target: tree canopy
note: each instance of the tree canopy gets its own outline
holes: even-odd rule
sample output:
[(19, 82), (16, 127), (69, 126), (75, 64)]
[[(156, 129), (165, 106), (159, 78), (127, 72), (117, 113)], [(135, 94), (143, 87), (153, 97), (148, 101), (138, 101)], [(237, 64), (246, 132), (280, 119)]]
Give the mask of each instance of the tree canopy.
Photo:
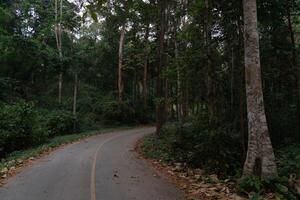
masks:
[[(251, 132), (260, 132), (264, 126), (268, 136), (275, 150), (290, 145), (300, 145), (300, 0), (266, 0), (262, 1), (222, 0), (85, 0), (0, 0), (0, 124), (5, 124), (7, 119), (13, 119), (32, 110), (37, 119), (41, 118), (45, 125), (40, 129), (54, 129), (50, 134), (37, 133), (35, 124), (27, 133), (21, 132), (18, 124), (27, 124), (26, 120), (15, 122), (13, 130), (0, 127), (0, 156), (4, 157), (13, 151), (35, 145), (45, 138), (55, 136), (60, 117), (67, 123), (65, 132), (72, 132), (87, 129), (96, 129), (104, 125), (139, 124), (157, 123), (157, 136), (164, 138), (170, 124), (176, 124), (177, 130), (173, 132), (174, 150), (183, 151), (182, 159), (195, 166), (209, 166), (220, 174), (228, 174), (237, 169), (241, 169), (246, 158)], [(28, 134), (32, 132), (36, 141), (27, 144), (19, 143), (18, 134)], [(249, 7), (257, 11), (257, 25), (253, 20), (248, 12)], [(250, 58), (260, 60), (260, 65), (246, 65)], [(218, 146), (212, 155), (202, 148), (211, 148), (211, 144)], [(252, 123), (251, 118), (258, 112), (262, 115), (255, 118), (262, 123)], [(257, 57), (248, 55), (259, 50)], [(201, 155), (212, 163), (201, 160)], [(254, 33), (258, 33), (257, 38), (250, 36)], [(253, 40), (257, 40), (257, 45), (252, 45)]]

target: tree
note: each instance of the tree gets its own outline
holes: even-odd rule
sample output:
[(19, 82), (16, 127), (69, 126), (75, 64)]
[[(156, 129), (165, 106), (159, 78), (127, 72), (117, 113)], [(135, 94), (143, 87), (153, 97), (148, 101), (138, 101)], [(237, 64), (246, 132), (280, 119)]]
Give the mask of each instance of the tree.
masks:
[(257, 20), (257, 7), (256, 0), (244, 0), (244, 8), (245, 54), (245, 63), (246, 85), (247, 106), (248, 116), (248, 131), (249, 136), (247, 157), (244, 166), (244, 175), (251, 175), (253, 174), (258, 175), (264, 178), (278, 174), (277, 173), (275, 158), (270, 138), (269, 136), (268, 127), (265, 112), (263, 95), (261, 75), (259, 40)]
[(157, 133), (159, 134), (164, 123), (165, 123), (166, 113), (165, 106), (164, 85), (163, 74), (162, 74), (164, 66), (164, 42), (166, 27), (165, 28), (166, 22), (166, 2), (164, 1), (159, 1), (158, 4), (158, 12), (157, 33), (157, 54), (156, 61), (157, 69), (156, 90), (156, 100), (157, 98), (156, 107), (156, 125)]
[(63, 0), (55, 0), (55, 33), (57, 49), (59, 54), (60, 64), (59, 81), (58, 82), (59, 88), (58, 101), (61, 105), (62, 101), (62, 88), (63, 80), (62, 63), (63, 56), (62, 47), (62, 22)]
[(149, 37), (150, 29), (149, 24), (146, 25), (145, 36), (145, 54), (144, 52), (145, 57), (143, 73), (143, 99), (145, 108), (147, 106), (148, 94), (148, 83), (147, 85), (148, 79), (148, 73), (149, 55)]
[(118, 99), (119, 103), (121, 103), (123, 99), (123, 93), (124, 87), (123, 78), (123, 54), (124, 42), (126, 30), (126, 22), (123, 23), (120, 34), (119, 46), (119, 50), (118, 67)]
[(214, 72), (212, 60), (212, 28), (211, 5), (211, 1), (207, 0), (205, 0), (205, 21), (206, 19), (205, 26), (205, 31), (204, 31), (206, 43), (207, 53), (207, 76), (206, 74), (207, 82), (206, 81), (207, 89), (207, 101), (209, 121), (211, 122), (215, 116), (215, 107), (214, 103), (215, 99), (214, 90), (214, 85), (213, 78), (214, 80), (213, 74)]

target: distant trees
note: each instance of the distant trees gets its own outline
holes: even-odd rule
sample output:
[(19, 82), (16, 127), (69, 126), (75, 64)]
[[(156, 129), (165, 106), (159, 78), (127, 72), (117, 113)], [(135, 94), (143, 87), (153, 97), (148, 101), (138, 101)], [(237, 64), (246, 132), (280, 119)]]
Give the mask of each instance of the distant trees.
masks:
[[(193, 121), (197, 128), (212, 136), (233, 137), (240, 146), (242, 157), (246, 157), (248, 137), (249, 133), (249, 151), (244, 174), (254, 174), (254, 165), (263, 167), (262, 175), (274, 174), (275, 169), (271, 141), (275, 148), (289, 141), (299, 141), (299, 112), (300, 108), (299, 71), (299, 27), (299, 0), (276, 1), (272, 0), (258, 1), (258, 12), (259, 30), (257, 30), (256, 11), (253, 0), (245, 1), (244, 18), (242, 1), (230, 0), (181, 0), (162, 1), (158, 0), (108, 0), (70, 1), (56, 0), (50, 1), (14, 0), (0, 2), (0, 100), (9, 103), (22, 99), (35, 102), (40, 108), (63, 109), (73, 112), (73, 116), (90, 122), (111, 121), (138, 123), (156, 122), (157, 130), (160, 135), (164, 133), (162, 129), (166, 121), (179, 122), (179, 127)], [(244, 160), (238, 160), (241, 165)], [(244, 48), (244, 34), (246, 35)]]

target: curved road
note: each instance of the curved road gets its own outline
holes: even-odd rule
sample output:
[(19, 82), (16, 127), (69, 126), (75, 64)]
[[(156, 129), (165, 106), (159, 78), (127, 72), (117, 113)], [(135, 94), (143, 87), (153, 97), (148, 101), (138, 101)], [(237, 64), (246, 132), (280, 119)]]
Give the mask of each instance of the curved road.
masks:
[(84, 140), (79, 143), (68, 146), (66, 148), (56, 151), (50, 155), (37, 161), (33, 166), (27, 168), (22, 172), (16, 176), (8, 180), (7, 184), (0, 188), (0, 199), (3, 200), (180, 200), (184, 199), (183, 194), (176, 187), (171, 184), (162, 176), (158, 174), (142, 160), (137, 159), (137, 155), (133, 150), (136, 141), (146, 135), (154, 132), (154, 128), (140, 128), (131, 130), (121, 131), (95, 136)]

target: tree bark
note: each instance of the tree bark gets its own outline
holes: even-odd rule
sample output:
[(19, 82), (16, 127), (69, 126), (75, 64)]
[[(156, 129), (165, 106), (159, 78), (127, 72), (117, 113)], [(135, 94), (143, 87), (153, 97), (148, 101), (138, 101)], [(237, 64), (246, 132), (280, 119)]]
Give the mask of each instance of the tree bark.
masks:
[(293, 27), (291, 13), (291, 9), (293, 5), (291, 5), (291, 0), (287, 0), (287, 11), (288, 27), (290, 34), (291, 45), (292, 51), (292, 68), (295, 80), (294, 83), (294, 87), (293, 91), (296, 101), (297, 113), (298, 127), (298, 133), (300, 130), (300, 70), (298, 66), (297, 65), (296, 45), (295, 40), (295, 33)]
[(147, 106), (148, 94), (148, 89), (147, 85), (148, 77), (148, 71), (149, 55), (149, 40), (150, 25), (148, 24), (146, 29), (145, 38), (145, 61), (144, 65), (143, 80), (143, 99), (145, 108)]
[(58, 95), (58, 101), (60, 105), (62, 102), (62, 89), (63, 81), (62, 62), (63, 55), (62, 50), (62, 10), (63, 4), (62, 0), (60, 0), (60, 4), (59, 5), (58, 0), (55, 0), (55, 31), (56, 43), (58, 51), (60, 63), (60, 69), (58, 81), (58, 90), (59, 88)]
[(230, 107), (231, 119), (234, 120), (234, 100), (235, 94), (234, 90), (235, 82), (235, 56), (233, 46), (231, 50), (232, 51), (231, 68), (231, 85), (230, 83), (231, 96)]
[(182, 113), (183, 102), (182, 93), (182, 82), (181, 69), (179, 65), (178, 59), (179, 59), (178, 45), (177, 38), (176, 30), (177, 28), (175, 24), (175, 30), (174, 37), (175, 45), (174, 43), (175, 49), (175, 57), (177, 72), (177, 116), (179, 124), (182, 125), (183, 120), (182, 119), (183, 114)]
[(62, 94), (63, 80), (63, 74), (61, 71), (59, 74), (58, 86), (59, 84), (59, 90), (58, 101), (60, 105), (62, 102)]
[(264, 178), (278, 174), (276, 166), (274, 153), (269, 135), (264, 105), (262, 85), (260, 60), (259, 43), (259, 37), (257, 23), (257, 7), (256, 0), (244, 0), (244, 8), (245, 50), (246, 97), (247, 99), (248, 127), (248, 148), (247, 157), (244, 165), (243, 176), (252, 175), (257, 175)]
[(74, 89), (73, 104), (73, 115), (75, 118), (76, 120), (77, 116), (77, 104), (78, 88), (78, 73), (76, 72), (74, 76)]
[(123, 82), (123, 77), (122, 79), (123, 73), (122, 74), (123, 68), (123, 52), (124, 42), (126, 30), (126, 25), (125, 22), (122, 26), (120, 37), (119, 46), (119, 54), (118, 71), (118, 100), (120, 104), (123, 100), (123, 91), (124, 87)]
[(207, 102), (209, 119), (210, 123), (215, 118), (215, 114), (214, 101), (215, 103), (214, 97), (215, 95), (214, 94), (213, 75), (214, 71), (212, 61), (212, 53), (211, 40), (212, 36), (211, 31), (212, 30), (211, 13), (210, 1), (209, 0), (205, 0), (205, 17), (206, 21), (205, 26), (205, 34), (207, 50), (207, 97)]
[(157, 134), (160, 134), (161, 129), (163, 125), (165, 122), (165, 109), (164, 88), (164, 83), (162, 75), (164, 59), (164, 46), (165, 26), (165, 18), (166, 20), (165, 6), (166, 2), (164, 1), (159, 1), (158, 4), (159, 4), (158, 9), (158, 18), (159, 16), (157, 27), (157, 48), (158, 46), (157, 55), (157, 70), (156, 91), (156, 95), (157, 99), (156, 106), (156, 128)]

